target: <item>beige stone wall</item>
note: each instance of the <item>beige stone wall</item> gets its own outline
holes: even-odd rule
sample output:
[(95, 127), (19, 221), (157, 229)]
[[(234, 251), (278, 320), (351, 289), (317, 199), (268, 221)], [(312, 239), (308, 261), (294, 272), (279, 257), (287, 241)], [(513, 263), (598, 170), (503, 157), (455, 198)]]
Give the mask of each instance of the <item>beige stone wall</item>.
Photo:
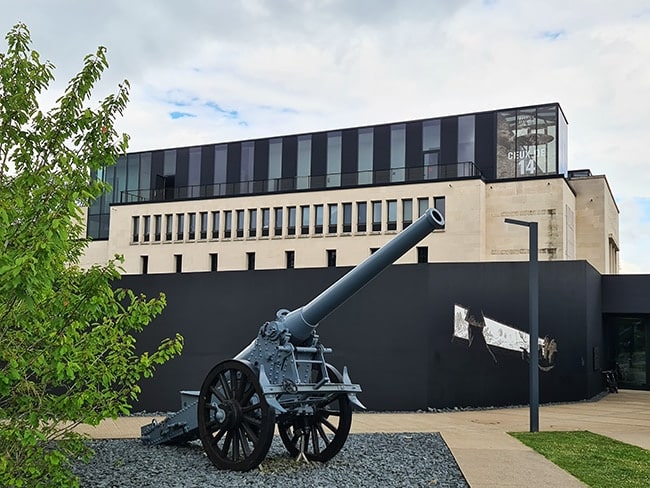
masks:
[(591, 177), (572, 178), (569, 182), (576, 195), (576, 259), (586, 259), (600, 272), (606, 274), (618, 274), (618, 252), (610, 253), (610, 247), (615, 245), (616, 251), (620, 248), (619, 241), (619, 212), (613, 197), (605, 176), (595, 176)]
[[(618, 247), (618, 211), (605, 180), (597, 177), (571, 180), (556, 177), (486, 183), (479, 179), (460, 180), (349, 189), (337, 189), (282, 194), (111, 206), (110, 240), (91, 243), (83, 261), (84, 265), (105, 261), (116, 253), (125, 256), (124, 270), (127, 274), (142, 273), (142, 256), (147, 256), (149, 273), (168, 273), (176, 270), (175, 254), (182, 256), (182, 271), (210, 271), (211, 254), (218, 254), (218, 270), (243, 270), (247, 268), (247, 253), (255, 253), (255, 269), (286, 268), (286, 251), (294, 251), (296, 268), (327, 267), (327, 250), (336, 250), (336, 266), (354, 266), (369, 256), (372, 248), (380, 248), (402, 229), (402, 205), (405, 200), (412, 200), (414, 221), (418, 214), (418, 199), (428, 199), (428, 206), (434, 206), (434, 198), (445, 198), (446, 229), (435, 231), (418, 245), (428, 247), (428, 262), (516, 261), (528, 259), (528, 233), (525, 228), (503, 223), (506, 217), (539, 222), (539, 260), (588, 259), (601, 273), (616, 272), (609, 251), (612, 241)], [(367, 202), (367, 232), (357, 232), (357, 202)], [(327, 231), (328, 204), (338, 204), (338, 229), (334, 234)], [(397, 230), (389, 230), (387, 224), (387, 203), (390, 199), (397, 201)], [(352, 231), (342, 232), (342, 203), (352, 203)], [(372, 201), (380, 201), (382, 206), (381, 231), (372, 231)], [(274, 235), (274, 207), (284, 207), (284, 226), (282, 236)], [(310, 229), (308, 235), (301, 235), (300, 206), (310, 206)], [(319, 235), (314, 230), (314, 205), (324, 205), (323, 233)], [(296, 235), (287, 235), (287, 207), (296, 207)], [(261, 208), (271, 208), (270, 236), (262, 236)], [(233, 212), (232, 237), (227, 239), (223, 236), (223, 214), (226, 210)], [(176, 240), (176, 214), (185, 214), (185, 240)], [(236, 237), (236, 210), (245, 210), (244, 237)], [(213, 239), (211, 214), (216, 211), (221, 214), (221, 231), (218, 239)], [(248, 236), (250, 209), (257, 209), (257, 236)], [(206, 239), (200, 239), (200, 212), (207, 212), (209, 224)], [(162, 215), (162, 235), (160, 241), (153, 239), (155, 215)], [(173, 215), (173, 239), (165, 240), (165, 215)], [(188, 239), (189, 213), (196, 213), (196, 238)], [(150, 240), (143, 242), (143, 216), (151, 216)], [(417, 250), (412, 248), (397, 263), (417, 263)], [(140, 217), (139, 242), (132, 242), (134, 216)]]

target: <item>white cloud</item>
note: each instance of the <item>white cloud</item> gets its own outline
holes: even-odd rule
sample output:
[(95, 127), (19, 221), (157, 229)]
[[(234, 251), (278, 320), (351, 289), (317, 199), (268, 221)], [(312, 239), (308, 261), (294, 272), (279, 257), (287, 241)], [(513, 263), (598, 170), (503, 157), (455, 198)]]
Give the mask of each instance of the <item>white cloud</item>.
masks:
[[(15, 22), (26, 21), (32, 32), (35, 48), (56, 64), (59, 84), (77, 72), (84, 55), (106, 44), (111, 65), (101, 88), (109, 91), (124, 77), (132, 84), (131, 103), (120, 126), (132, 135), (131, 149), (140, 150), (302, 132), (559, 101), (569, 120), (569, 168), (591, 168), (594, 174), (606, 174), (621, 210), (621, 240), (623, 269), (650, 272), (650, 264), (643, 250), (649, 230), (633, 202), (650, 197), (650, 159), (644, 142), (649, 131), (650, 55), (650, 10), (645, 0), (621, 0), (617, 2), (567, 1), (523, 2), (512, 0), (478, 0), (434, 2), (427, 0), (248, 0), (237, 2), (222, 0), (117, 0), (110, 2), (27, 0), (20, 2), (3, 1), (0, 30), (6, 33)], [(196, 115), (173, 119), (169, 114), (176, 111)], [(226, 112), (211, 109), (205, 103), (215, 103)], [(181, 109), (173, 102), (184, 101)]]

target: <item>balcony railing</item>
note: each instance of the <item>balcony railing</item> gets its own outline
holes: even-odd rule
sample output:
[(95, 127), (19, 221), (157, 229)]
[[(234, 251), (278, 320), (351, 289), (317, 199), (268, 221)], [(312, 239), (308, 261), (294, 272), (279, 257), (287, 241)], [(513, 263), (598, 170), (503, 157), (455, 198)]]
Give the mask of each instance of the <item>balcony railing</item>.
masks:
[(389, 184), (422, 182), (483, 176), (474, 162), (459, 162), (459, 163), (412, 167), (406, 167), (346, 173), (268, 179), (267, 180), (242, 181), (234, 183), (220, 183), (179, 187), (166, 187), (121, 191), (120, 203), (131, 203), (155, 201), (166, 201), (233, 196), (289, 192), (303, 190), (315, 190), (335, 188), (347, 188)]

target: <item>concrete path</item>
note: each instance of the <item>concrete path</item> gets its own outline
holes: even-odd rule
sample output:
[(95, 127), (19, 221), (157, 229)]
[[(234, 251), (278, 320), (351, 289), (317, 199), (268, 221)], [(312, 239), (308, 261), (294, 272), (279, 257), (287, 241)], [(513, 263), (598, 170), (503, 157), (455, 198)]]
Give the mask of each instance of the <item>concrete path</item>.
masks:
[[(393, 432), (440, 432), (452, 452), (471, 487), (475, 488), (510, 487), (585, 487), (582, 483), (506, 433), (529, 430), (529, 408), (509, 408), (480, 411), (441, 413), (354, 413), (352, 433)], [(618, 394), (610, 394), (598, 401), (546, 406), (540, 406), (540, 431), (588, 430), (650, 450), (650, 391), (621, 390)], [(152, 421), (151, 417), (130, 417), (104, 421), (97, 427), (81, 426), (80, 430), (96, 438), (137, 438), (140, 434), (140, 426)]]

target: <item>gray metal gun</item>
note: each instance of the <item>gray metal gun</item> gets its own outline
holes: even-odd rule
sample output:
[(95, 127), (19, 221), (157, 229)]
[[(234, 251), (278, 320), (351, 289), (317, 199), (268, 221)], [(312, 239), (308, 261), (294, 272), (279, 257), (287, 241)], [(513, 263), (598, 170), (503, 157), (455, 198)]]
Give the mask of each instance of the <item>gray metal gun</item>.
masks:
[(444, 225), (444, 217), (435, 209), (428, 209), (422, 216), (385, 245), (303, 307), (292, 311), (280, 309), (274, 320), (264, 323), (253, 341), (233, 359), (220, 362), (208, 373), (199, 392), (181, 391), (182, 409), (159, 422), (141, 427), (141, 439), (144, 444), (177, 444), (199, 438), (210, 460), (217, 468), (244, 471), (255, 468), (264, 460), (272, 442), (276, 424), (282, 441), (291, 455), (311, 461), (328, 462), (343, 446), (351, 429), (352, 405), (365, 409), (357, 397), (362, 387), (352, 382), (346, 367), (342, 373), (325, 361), (324, 355), (333, 351), (322, 345), (315, 331), (319, 323), (375, 277), (435, 229)]

